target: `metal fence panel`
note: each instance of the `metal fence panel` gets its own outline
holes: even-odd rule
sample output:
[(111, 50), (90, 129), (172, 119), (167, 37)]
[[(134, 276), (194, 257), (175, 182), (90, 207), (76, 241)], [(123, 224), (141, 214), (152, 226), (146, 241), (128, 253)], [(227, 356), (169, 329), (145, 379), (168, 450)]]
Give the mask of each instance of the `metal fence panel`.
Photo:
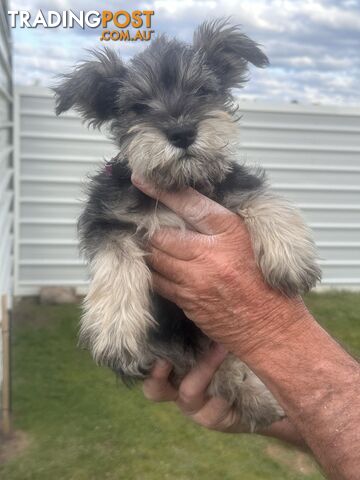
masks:
[(16, 283), (16, 295), (36, 295), (42, 286), (52, 285), (75, 286), (81, 290), (86, 288), (87, 282), (86, 270), (78, 254), (76, 230), (76, 222), (80, 211), (84, 181), (89, 173), (94, 172), (102, 163), (103, 157), (109, 157), (116, 151), (105, 135), (95, 130), (89, 131), (82, 123), (77, 115), (72, 112), (58, 118), (54, 115), (54, 104), (51, 94), (48, 90), (34, 87), (26, 88), (17, 88), (16, 99), (16, 114), (19, 127), (19, 142), (17, 155), (19, 168), (19, 193), (17, 201), (19, 214), (19, 236), (17, 240)]
[[(13, 125), (12, 120), (12, 76), (11, 47), (10, 32), (6, 20), (7, 2), (3, 1), (0, 6), (0, 297), (7, 294), (7, 299), (9, 306), (11, 306), (13, 278), (13, 205), (14, 201), (13, 184), (13, 157), (12, 134)], [(1, 304), (0, 307), (0, 391), (3, 377), (2, 362), (2, 341), (1, 337), (2, 313)]]
[[(347, 108), (291, 105), (274, 105), (240, 102), (240, 109), (242, 113), (239, 160), (251, 164), (259, 164), (265, 167), (276, 190), (295, 201), (300, 207), (314, 231), (321, 255), (324, 274), (323, 285), (344, 288), (360, 288), (360, 115), (356, 109)], [(19, 171), (19, 231), (16, 272), (16, 293), (20, 295), (35, 294), (45, 285), (69, 285), (86, 289), (87, 279), (86, 270), (77, 252), (76, 220), (79, 213), (82, 187), (88, 173), (93, 173), (101, 164), (104, 157), (110, 157), (115, 150), (104, 134), (96, 130), (89, 131), (74, 112), (55, 118), (53, 99), (49, 91), (38, 88), (22, 88), (17, 91), (17, 112), (20, 129), (20, 139), (18, 149)]]

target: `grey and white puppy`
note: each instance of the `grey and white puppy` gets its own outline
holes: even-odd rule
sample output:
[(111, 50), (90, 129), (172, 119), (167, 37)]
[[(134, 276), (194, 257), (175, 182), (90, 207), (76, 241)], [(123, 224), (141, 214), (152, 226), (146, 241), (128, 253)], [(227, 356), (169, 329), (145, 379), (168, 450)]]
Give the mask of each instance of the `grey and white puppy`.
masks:
[[(231, 89), (246, 82), (248, 62), (260, 68), (268, 65), (268, 59), (255, 42), (225, 20), (202, 24), (195, 33), (193, 44), (189, 45), (161, 36), (151, 43), (149, 47), (126, 64), (112, 50), (96, 51), (92, 60), (81, 64), (55, 88), (58, 115), (74, 106), (91, 125), (99, 126), (106, 122), (120, 151), (109, 167), (90, 180), (88, 201), (79, 221), (81, 247), (90, 265), (91, 285), (85, 300), (80, 336), (90, 349), (95, 360), (101, 364), (109, 366), (125, 379), (141, 379), (147, 376), (156, 358), (168, 358), (174, 365), (174, 381), (179, 380), (196, 362), (197, 357), (212, 344), (184, 314), (178, 307), (153, 293), (151, 287), (151, 274), (146, 262), (145, 246), (148, 236), (162, 226), (186, 228), (183, 220), (133, 187), (130, 180), (132, 171), (145, 177), (161, 189), (176, 190), (191, 186), (243, 217), (250, 233), (257, 262), (268, 284), (288, 295), (297, 295), (308, 291), (321, 276), (316, 261), (316, 253), (311, 234), (296, 208), (268, 189), (263, 173), (253, 172), (237, 162), (238, 126)], [(230, 355), (216, 374), (209, 388), (210, 395), (221, 394), (239, 409), (245, 427), (251, 430), (266, 426), (283, 416), (283, 411), (263, 384), (242, 362)]]

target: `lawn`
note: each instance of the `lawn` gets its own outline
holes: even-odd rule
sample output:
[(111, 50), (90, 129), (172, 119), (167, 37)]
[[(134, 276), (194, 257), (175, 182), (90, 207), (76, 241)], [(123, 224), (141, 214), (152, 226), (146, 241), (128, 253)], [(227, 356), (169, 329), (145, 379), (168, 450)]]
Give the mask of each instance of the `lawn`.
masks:
[[(180, 416), (172, 404), (155, 405), (145, 400), (139, 387), (130, 390), (118, 383), (110, 371), (95, 366), (87, 352), (76, 347), (79, 312), (78, 306), (40, 306), (28, 301), (20, 304), (16, 310), (16, 320), (13, 331), (13, 389), (14, 423), (21, 445), (14, 456), (9, 452), (0, 456), (0, 477), (5, 480), (95, 480), (101, 479), (120, 480), (219, 480), (266, 480), (315, 480), (323, 478), (312, 461), (306, 456), (280, 443), (253, 435), (227, 435), (207, 431), (190, 423)], [(325, 294), (313, 294), (307, 298), (307, 303), (320, 322), (356, 354), (360, 354), (360, 295), (348, 293), (329, 293)]]

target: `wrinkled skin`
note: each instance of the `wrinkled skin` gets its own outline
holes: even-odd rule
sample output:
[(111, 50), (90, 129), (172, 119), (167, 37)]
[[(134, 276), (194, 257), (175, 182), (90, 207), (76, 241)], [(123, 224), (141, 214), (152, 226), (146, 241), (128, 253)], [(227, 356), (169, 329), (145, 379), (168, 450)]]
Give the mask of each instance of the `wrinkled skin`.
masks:
[[(282, 318), (290, 313), (293, 318), (293, 327), (296, 327), (296, 318), (301, 316), (305, 308), (300, 297), (289, 299), (271, 288), (264, 281), (255, 261), (248, 232), (241, 218), (192, 189), (188, 189), (174, 196), (168, 193), (156, 191), (148, 184), (140, 184), (138, 180), (133, 179), (134, 184), (147, 193), (156, 196), (170, 208), (181, 215), (196, 231), (180, 232), (174, 229), (164, 228), (153, 235), (151, 239), (149, 263), (154, 271), (153, 276), (154, 287), (161, 295), (177, 304), (211, 339), (215, 340), (242, 358), (250, 351), (262, 347), (256, 332), (267, 327), (267, 341), (272, 342), (272, 334), (276, 337), (277, 331), (283, 329)], [(278, 322), (272, 326), (268, 324), (276, 311), (278, 316)]]
[[(267, 386), (287, 414), (287, 419), (274, 423), (261, 433), (278, 437), (299, 445), (307, 445), (331, 480), (357, 480), (360, 467), (359, 449), (360, 441), (360, 367), (358, 362), (349, 355), (318, 325), (299, 297), (289, 298), (272, 290), (264, 283), (255, 262), (248, 235), (241, 219), (192, 189), (176, 194), (164, 193), (138, 179), (133, 179), (133, 183), (146, 194), (159, 200), (185, 220), (195, 231), (186, 232), (164, 229), (151, 238), (149, 262), (152, 267), (156, 290), (179, 306), (211, 338), (245, 362)], [(239, 431), (239, 416), (220, 399), (209, 400), (205, 394), (206, 386), (224, 357), (224, 351), (216, 347), (183, 380), (178, 389), (173, 389), (167, 380), (172, 365), (156, 364), (151, 376), (143, 386), (147, 397), (158, 401), (171, 400), (176, 402), (182, 412), (199, 424), (212, 429), (229, 432)]]

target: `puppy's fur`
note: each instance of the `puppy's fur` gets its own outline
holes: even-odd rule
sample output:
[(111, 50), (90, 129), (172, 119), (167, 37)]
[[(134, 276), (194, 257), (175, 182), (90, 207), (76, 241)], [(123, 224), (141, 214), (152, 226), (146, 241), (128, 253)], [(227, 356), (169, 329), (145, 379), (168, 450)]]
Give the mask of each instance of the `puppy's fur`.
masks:
[[(92, 60), (81, 64), (55, 88), (58, 115), (74, 106), (91, 125), (99, 126), (107, 121), (114, 140), (119, 147), (119, 153), (111, 163), (111, 172), (101, 171), (90, 183), (88, 201), (79, 221), (81, 247), (90, 265), (91, 285), (85, 301), (81, 329), (81, 338), (89, 347), (96, 361), (112, 368), (125, 379), (141, 379), (147, 376), (155, 359), (160, 357), (169, 359), (174, 365), (174, 377), (179, 379), (194, 365), (199, 354), (210, 347), (210, 342), (177, 306), (151, 292), (151, 275), (146, 263), (144, 246), (147, 237), (161, 226), (186, 228), (183, 220), (133, 187), (130, 180), (132, 171), (142, 175), (162, 189), (176, 190), (191, 186), (243, 217), (250, 233), (257, 262), (268, 284), (288, 295), (307, 292), (320, 277), (313, 240), (298, 211), (286, 201), (269, 191), (263, 172), (253, 172), (237, 162), (237, 119), (231, 89), (242, 85), (247, 78), (248, 62), (260, 68), (268, 64), (267, 58), (257, 45), (237, 28), (222, 20), (201, 25), (195, 34), (193, 44), (189, 45), (161, 36), (126, 65), (112, 50), (96, 51)], [(209, 390), (210, 394), (221, 394), (240, 410), (244, 426), (252, 430), (266, 426), (284, 415), (271, 394), (245, 364), (230, 355), (214, 378)]]

